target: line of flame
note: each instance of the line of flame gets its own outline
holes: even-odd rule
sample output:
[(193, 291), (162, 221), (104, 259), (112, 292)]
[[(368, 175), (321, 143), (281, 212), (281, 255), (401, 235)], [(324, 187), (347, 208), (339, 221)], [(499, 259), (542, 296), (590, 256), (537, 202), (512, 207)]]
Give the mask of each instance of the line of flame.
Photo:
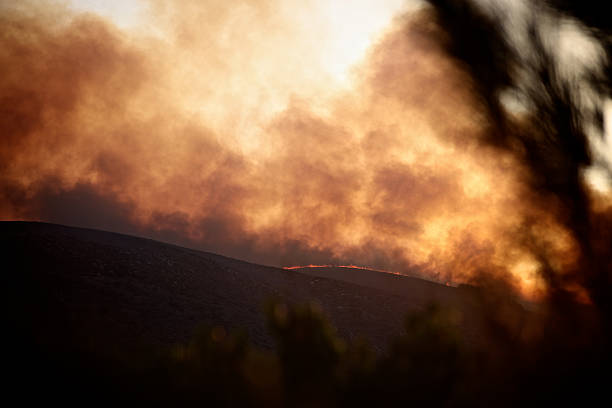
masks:
[(369, 267), (364, 266), (352, 265), (335, 265), (329, 264), (317, 265), (311, 264), (309, 265), (287, 266), (281, 267), (286, 270), (290, 270), (310, 268), (329, 268), (333, 267), (338, 268), (347, 268), (365, 270), (387, 273), (397, 275), (404, 275), (399, 272), (381, 269), (377, 269)]
[[(320, 265), (310, 264), (308, 265), (286, 266), (282, 266), (282, 269), (289, 270), (293, 270), (311, 268), (348, 268), (355, 269), (372, 271), (386, 273), (395, 275), (408, 276), (402, 273), (394, 271), (373, 268), (364, 266), (352, 265), (342, 265), (322, 264)], [(445, 282), (440, 282), (446, 286), (457, 286), (449, 281)]]

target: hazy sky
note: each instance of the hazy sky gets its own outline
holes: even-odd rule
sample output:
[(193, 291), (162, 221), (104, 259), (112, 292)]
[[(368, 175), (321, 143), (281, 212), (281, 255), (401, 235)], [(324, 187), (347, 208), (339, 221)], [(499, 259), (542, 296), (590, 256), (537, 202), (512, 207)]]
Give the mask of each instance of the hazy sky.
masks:
[[(307, 1), (309, 12), (307, 18), (324, 24), (326, 33), (321, 45), (317, 44), (326, 63), (323, 69), (341, 86), (346, 86), (350, 76), (350, 68), (363, 58), (366, 51), (389, 25), (394, 17), (403, 12), (416, 9), (424, 5), (420, 0), (392, 0), (378, 1), (374, 0), (334, 1), (317, 0)], [(151, 7), (149, 2), (142, 0), (66, 0), (72, 9), (79, 11), (86, 11), (110, 18), (117, 25), (125, 29), (155, 30), (155, 26), (150, 20)], [(604, 141), (593, 138), (595, 156), (609, 166), (612, 162), (612, 100), (605, 105), (604, 116), (606, 121)], [(589, 44), (580, 40), (580, 35), (572, 30), (566, 30), (565, 54), (579, 53), (588, 54)], [(587, 177), (597, 189), (609, 192), (612, 188), (603, 167), (595, 166), (587, 170)], [(526, 10), (525, 1), (510, 2), (517, 10), (517, 15)], [(244, 140), (245, 145), (253, 144), (251, 140)], [(480, 0), (484, 4), (491, 3), (486, 0)]]
[[(337, 79), (346, 80), (346, 69), (361, 58), (368, 47), (391, 22), (392, 18), (401, 12), (416, 8), (421, 4), (418, 0), (362, 0), (342, 1), (309, 0), (296, 7), (295, 1), (276, 4), (279, 9), (279, 14), (285, 12), (284, 8), (288, 5), (302, 15), (300, 19), (301, 23), (312, 24), (319, 29), (323, 28), (325, 37), (317, 46), (323, 50), (328, 49), (329, 70)], [(124, 28), (147, 27), (151, 22), (149, 18), (150, 8), (149, 2), (141, 0), (69, 0), (70, 6), (76, 10), (90, 11), (111, 18), (113, 22)]]
[(80, 11), (90, 11), (108, 17), (112, 18), (113, 22), (125, 28), (144, 23), (146, 20), (146, 15), (147, 6), (145, 2), (138, 0), (67, 0), (69, 5), (74, 9)]

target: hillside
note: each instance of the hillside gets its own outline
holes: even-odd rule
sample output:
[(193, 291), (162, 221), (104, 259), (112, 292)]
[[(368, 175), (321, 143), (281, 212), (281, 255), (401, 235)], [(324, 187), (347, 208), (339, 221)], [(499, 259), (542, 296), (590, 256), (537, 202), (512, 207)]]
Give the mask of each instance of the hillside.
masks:
[(209, 253), (179, 247), (146, 239), (107, 232), (42, 223), (20, 222), (1, 222), (0, 228), (5, 264), (10, 266), (4, 273), (11, 313), (39, 341), (65, 341), (64, 336), (75, 342), (99, 341), (100, 336), (111, 338), (116, 343), (145, 341), (153, 344), (166, 345), (188, 340), (199, 323), (246, 330), (251, 341), (260, 346), (272, 348), (273, 344), (266, 328), (263, 306), (267, 300), (277, 296), (291, 303), (315, 302), (320, 306), (344, 338), (364, 337), (377, 349), (382, 350), (390, 338), (401, 332), (405, 314), (434, 300), (462, 309), (457, 290), (430, 282), (369, 271), (317, 270), (322, 276), (308, 275), (314, 271), (292, 271), (252, 264)]
[(332, 279), (372, 288), (385, 292), (396, 295), (409, 298), (418, 303), (425, 303), (434, 301), (451, 306), (461, 302), (461, 298), (464, 294), (463, 292), (454, 287), (442, 285), (434, 282), (414, 277), (356, 267), (334, 266), (325, 266), (307, 267), (292, 268), (292, 270), (313, 276)]

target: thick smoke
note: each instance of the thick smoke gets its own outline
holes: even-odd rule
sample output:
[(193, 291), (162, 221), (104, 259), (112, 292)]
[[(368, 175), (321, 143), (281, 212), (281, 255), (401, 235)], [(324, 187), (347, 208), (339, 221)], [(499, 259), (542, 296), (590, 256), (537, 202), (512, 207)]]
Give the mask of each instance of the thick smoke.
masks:
[[(481, 141), (505, 152), (510, 152), (524, 170), (522, 179), (532, 205), (544, 208), (551, 203), (550, 213), (559, 225), (570, 237), (572, 262), (559, 262), (562, 257), (551, 249), (550, 242), (530, 226), (531, 219), (525, 218), (527, 227), (515, 235), (538, 260), (540, 273), (546, 281), (550, 296), (559, 300), (571, 297), (594, 302), (605, 315), (609, 317), (611, 243), (609, 231), (610, 208), (609, 200), (594, 193), (585, 180), (585, 171), (597, 161), (599, 153), (593, 146), (605, 139), (603, 109), (610, 92), (609, 59), (609, 29), (598, 20), (589, 18), (589, 7), (574, 9), (559, 1), (561, 10), (540, 2), (524, 2), (521, 9), (501, 9), (485, 2), (433, 1), (439, 26), (445, 28), (438, 34), (439, 41), (472, 79), (470, 88), (486, 116), (488, 131), (481, 133)], [(515, 94), (523, 110), (520, 114), (512, 113), (503, 101), (503, 94)], [(609, 173), (610, 165), (599, 157), (599, 164)]]
[[(473, 27), (485, 27), (474, 34), (453, 23), (456, 11), (446, 2), (399, 16), (340, 84), (329, 64), (335, 57), (323, 49), (325, 30), (314, 20), (303, 22), (313, 3), (300, 3), (298, 12), (283, 2), (190, 2), (171, 6), (153, 1), (149, 17), (155, 29), (150, 32), (126, 31), (101, 18), (38, 5), (3, 9), (0, 18), (0, 116), (4, 135), (0, 149), (1, 218), (39, 220), (138, 234), (270, 265), (323, 264), (353, 264), (422, 275), (443, 281), (466, 282), (485, 270), (532, 294), (545, 288), (540, 272), (576, 269), (604, 243), (585, 244), (598, 222), (584, 230), (577, 226), (593, 215), (579, 169), (589, 163), (585, 139), (565, 143), (563, 134), (532, 146), (548, 125), (575, 134), (576, 125), (553, 123), (559, 117), (542, 109), (554, 95), (544, 95), (545, 103), (534, 99), (537, 123), (525, 115), (510, 118), (499, 102), (499, 91), (514, 85), (516, 57), (504, 36), (491, 37), (488, 44), (478, 43), (493, 32), (484, 15)], [(467, 56), (459, 30), (470, 36)]]

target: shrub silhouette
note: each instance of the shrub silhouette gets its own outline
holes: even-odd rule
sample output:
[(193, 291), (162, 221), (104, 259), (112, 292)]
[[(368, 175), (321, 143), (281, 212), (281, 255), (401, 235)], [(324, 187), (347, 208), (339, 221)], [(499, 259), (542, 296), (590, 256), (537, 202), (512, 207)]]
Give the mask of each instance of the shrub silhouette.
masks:
[(334, 396), (337, 392), (337, 369), (343, 359), (346, 346), (337, 336), (334, 329), (322, 315), (320, 309), (314, 304), (291, 307), (281, 302), (271, 302), (267, 311), (270, 329), (278, 344), (278, 355), (282, 369), (284, 390), (287, 403), (293, 406), (304, 406), (317, 405), (324, 400), (330, 402), (335, 400)]
[[(221, 327), (202, 326), (190, 342), (167, 349), (148, 346), (111, 349), (112, 337), (100, 338), (100, 342), (77, 345), (56, 343), (44, 345), (29, 343), (13, 344), (12, 353), (16, 358), (13, 370), (23, 396), (31, 396), (35, 390), (66, 404), (108, 405), (120, 402), (156, 406), (264, 406), (269, 407), (324, 406), (513, 406), (535, 403), (548, 405), (574, 402), (585, 403), (607, 397), (607, 376), (600, 373), (610, 362), (608, 343), (604, 337), (594, 335), (588, 339), (570, 334), (576, 327), (553, 323), (556, 319), (533, 312), (524, 319), (541, 322), (540, 333), (534, 337), (518, 338), (512, 330), (495, 330), (494, 334), (478, 342), (468, 341), (453, 311), (435, 305), (409, 314), (405, 320), (405, 331), (390, 341), (387, 351), (377, 353), (363, 341), (346, 341), (340, 338), (319, 307), (313, 304), (291, 305), (274, 299), (265, 306), (269, 328), (276, 342), (275, 349), (261, 349), (252, 345), (242, 331), (227, 331)], [(590, 312), (587, 308), (584, 313), (586, 322)]]

